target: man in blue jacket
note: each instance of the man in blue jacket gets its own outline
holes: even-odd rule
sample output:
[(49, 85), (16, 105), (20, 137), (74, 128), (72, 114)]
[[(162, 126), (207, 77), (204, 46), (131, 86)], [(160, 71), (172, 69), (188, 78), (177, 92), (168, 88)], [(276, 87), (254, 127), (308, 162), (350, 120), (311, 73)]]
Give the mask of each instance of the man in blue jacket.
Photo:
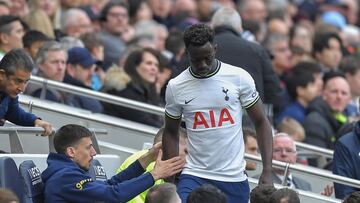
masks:
[[(353, 131), (343, 136), (336, 142), (334, 150), (333, 161), (333, 173), (339, 175), (354, 179), (360, 180), (360, 169), (359, 171), (360, 165), (360, 120), (355, 125)], [(356, 191), (360, 191), (360, 189), (353, 187), (336, 183), (334, 183), (335, 193), (335, 198), (343, 199), (347, 196)]]
[[(58, 153), (50, 153), (47, 160), (48, 167), (42, 174), (42, 178), (44, 182), (44, 192), (45, 202), (53, 203), (60, 202), (97, 202), (101, 201), (108, 202), (126, 202), (133, 198), (142, 192), (154, 185), (155, 181), (164, 178), (171, 176), (181, 171), (186, 159), (178, 156), (165, 161), (161, 160), (162, 156), (161, 143), (157, 144), (145, 154), (123, 171), (106, 181), (96, 181), (91, 178), (87, 172), (90, 166), (90, 162), (96, 154), (92, 144), (90, 131), (86, 128), (78, 125), (69, 124), (62, 127), (56, 132), (54, 139), (54, 147)], [(155, 168), (150, 172), (144, 173), (146, 166), (156, 160)]]
[(31, 72), (34, 66), (32, 60), (25, 50), (21, 49), (13, 49), (4, 56), (0, 63), (0, 114), (1, 124), (4, 124), (5, 120), (7, 120), (17, 125), (28, 126), (36, 126), (44, 128), (43, 136), (49, 135), (52, 131), (51, 125), (47, 122), (42, 120), (33, 114), (24, 111), (19, 105), (18, 98), (18, 94), (24, 91), (26, 85), (30, 78)]

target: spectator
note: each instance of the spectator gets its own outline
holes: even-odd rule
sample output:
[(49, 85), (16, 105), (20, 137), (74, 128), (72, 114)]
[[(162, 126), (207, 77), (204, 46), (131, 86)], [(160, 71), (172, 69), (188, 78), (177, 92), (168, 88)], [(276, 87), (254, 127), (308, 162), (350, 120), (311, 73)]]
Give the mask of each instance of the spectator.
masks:
[(272, 185), (258, 185), (251, 191), (250, 196), (250, 203), (270, 203), (270, 198), (272, 194), (276, 191), (276, 188)]
[(44, 45), (45, 42), (50, 41), (50, 38), (46, 36), (46, 35), (39, 31), (34, 30), (30, 30), (32, 31), (29, 31), (24, 35), (22, 39), (25, 50), (29, 53), (33, 60), (35, 60), (38, 52), (40, 48)]
[(170, 183), (163, 183), (165, 184), (157, 185), (155, 186), (150, 189), (146, 197), (145, 202), (146, 203), (181, 203), (181, 201), (177, 193), (176, 192), (176, 187), (174, 184)]
[(32, 10), (25, 16), (24, 20), (31, 29), (36, 30), (37, 30), (43, 33), (47, 36), (51, 38), (55, 38), (54, 28), (53, 27), (50, 19), (49, 16), (47, 16), (46, 12), (40, 9), (34, 9), (36, 10)]
[(22, 38), (24, 35), (24, 28), (21, 21), (19, 17), (14, 16), (10, 15), (3, 15), (5, 16), (0, 16), (0, 61), (4, 55), (8, 52), (13, 49), (19, 48), (23, 48)]
[(272, 68), (271, 61), (266, 51), (260, 45), (253, 43), (241, 38), (242, 26), (240, 17), (236, 10), (229, 8), (220, 8), (214, 15), (212, 19), (212, 24), (215, 31), (215, 37), (214, 41), (218, 44), (216, 56), (219, 60), (244, 69), (251, 75), (255, 82), (256, 88), (260, 95), (260, 97), (266, 104), (281, 105), (281, 95), (286, 92), (281, 89), (279, 79), (274, 72)]
[[(342, 74), (337, 72), (330, 72), (324, 75), (324, 87), (322, 95), (314, 100), (309, 106), (307, 116), (305, 117), (304, 126), (306, 137), (305, 142), (314, 145), (324, 148), (329, 149), (333, 149), (336, 140), (337, 132), (342, 126), (348, 122), (347, 116), (343, 113), (350, 100), (350, 88), (348, 83)], [(315, 163), (309, 162), (310, 164), (315, 165)]]
[(19, 105), (18, 98), (18, 94), (24, 91), (27, 83), (29, 81), (32, 69), (34, 65), (30, 57), (25, 50), (21, 49), (14, 49), (7, 53), (0, 62), (0, 91), (2, 96), (1, 103), (0, 117), (2, 125), (4, 124), (5, 120), (7, 120), (17, 125), (28, 126), (36, 126), (44, 128), (44, 132), (41, 134), (47, 136), (52, 132), (52, 127), (49, 123), (41, 119), (33, 114), (25, 112)]
[[(126, 159), (118, 169), (117, 172), (118, 173), (125, 170), (130, 165), (143, 155), (147, 153), (150, 150), (146, 149), (145, 149), (143, 150), (135, 153)], [(179, 133), (179, 138), (180, 136), (179, 143), (179, 154), (181, 157), (185, 157), (187, 153), (186, 144), (187, 146), (187, 136), (186, 131), (184, 128), (180, 128)], [(142, 203), (147, 200), (146, 199), (148, 191), (149, 190), (146, 190), (128, 202), (129, 203)], [(162, 127), (154, 137), (153, 146), (162, 141), (162, 139), (164, 128)], [(151, 162), (146, 168), (146, 172), (151, 172), (154, 168), (155, 162)], [(159, 185), (164, 183), (164, 179), (160, 179), (155, 182), (155, 185)]]
[(321, 34), (317, 34), (313, 42), (313, 48), (314, 58), (319, 62), (324, 73), (329, 71), (338, 69), (339, 64), (342, 58), (342, 42), (338, 34), (334, 33), (325, 33)]
[(227, 201), (226, 195), (220, 190), (214, 186), (209, 184), (205, 184), (207, 185), (203, 185), (193, 190), (189, 195), (186, 201), (186, 203), (202, 203), (206, 202), (217, 203), (226, 203)]
[(78, 38), (79, 37), (83, 34), (90, 33), (94, 30), (93, 29), (90, 18), (89, 17), (86, 13), (86, 12), (78, 8), (72, 8), (68, 10), (64, 13), (63, 31), (67, 34), (67, 35)]
[[(65, 125), (56, 132), (54, 139), (54, 147), (58, 153), (50, 153), (47, 160), (48, 166), (42, 174), (42, 179), (44, 182), (44, 194), (45, 202), (71, 202), (95, 202), (99, 201), (112, 202), (126, 202), (153, 185), (156, 180), (178, 173), (182, 168), (184, 164), (184, 159), (179, 157), (166, 161), (161, 161), (162, 153), (160, 143), (156, 145), (147, 153), (141, 157), (124, 171), (114, 176), (105, 182), (92, 180), (88, 173), (91, 161), (96, 154), (91, 141), (91, 133), (87, 128), (77, 125)], [(144, 173), (145, 167), (156, 159), (156, 164), (154, 170), (149, 173)]]
[[(62, 46), (61, 44), (55, 41), (49, 41), (44, 44), (39, 50), (35, 60), (38, 70), (36, 74), (37, 76), (56, 81), (62, 82), (64, 78), (66, 66), (66, 62), (68, 57), (66, 50)], [(64, 95), (59, 91), (54, 89), (48, 88), (46, 90), (40, 85), (30, 84), (26, 90), (26, 94), (55, 102), (64, 103), (65, 101)]]
[(294, 190), (287, 188), (283, 188), (274, 192), (270, 199), (270, 202), (273, 203), (300, 203), (300, 200), (297, 192)]
[[(159, 96), (156, 92), (155, 81), (156, 83), (156, 77), (159, 70), (159, 53), (153, 49), (147, 48), (133, 51), (127, 58), (124, 67), (125, 72), (130, 76), (131, 80), (128, 84), (125, 84), (126, 88), (121, 81), (110, 81), (105, 83), (104, 88), (104, 92), (114, 95), (158, 106), (160, 105), (160, 100)], [(146, 124), (158, 127), (162, 126), (162, 122), (158, 116), (145, 112), (107, 103), (103, 103), (105, 113), (111, 115)], [(112, 78), (116, 80), (117, 78), (113, 76)]]
[(19, 203), (19, 199), (18, 198), (12, 191), (5, 188), (1, 188), (0, 191), (0, 203)]
[(344, 199), (343, 203), (358, 203), (360, 200), (360, 192), (358, 191), (352, 193)]
[(11, 14), (10, 13), (10, 2), (6, 0), (2, 0), (1, 2), (0, 0), (0, 16), (7, 15)]
[(138, 22), (144, 20), (151, 20), (152, 18), (152, 12), (147, 1), (145, 0), (133, 0), (128, 2), (129, 4), (129, 13), (130, 23), (133, 25)]
[[(360, 173), (359, 169), (360, 165), (359, 155), (360, 137), (360, 120), (355, 125), (353, 131), (343, 136), (336, 142), (334, 150), (333, 161), (333, 173), (339, 175), (350, 178), (360, 180)], [(360, 190), (357, 188), (337, 183), (334, 183), (335, 191), (335, 198), (343, 199), (354, 192)]]
[[(249, 129), (243, 129), (243, 136), (245, 147), (245, 153), (246, 153), (254, 155), (258, 155), (258, 143), (257, 145), (256, 135), (254, 131)], [(257, 166), (256, 162), (248, 161), (246, 161), (246, 170), (256, 170), (256, 166)]]
[(276, 130), (279, 132), (282, 132), (287, 134), (295, 141), (301, 142), (304, 141), (305, 137), (305, 131), (302, 125), (296, 120), (290, 117), (284, 117), (280, 123), (276, 126)]

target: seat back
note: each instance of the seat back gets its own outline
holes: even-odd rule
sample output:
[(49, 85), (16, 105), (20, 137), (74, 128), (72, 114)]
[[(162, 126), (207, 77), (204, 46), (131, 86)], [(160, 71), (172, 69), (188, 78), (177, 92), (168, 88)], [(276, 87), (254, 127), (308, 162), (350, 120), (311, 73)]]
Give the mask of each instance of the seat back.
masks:
[(95, 159), (93, 159), (90, 165), (89, 172), (89, 173), (93, 180), (99, 180), (106, 181), (107, 179), (106, 173), (103, 167), (99, 161)]
[(14, 192), (20, 200), (23, 199), (24, 189), (22, 186), (22, 184), (19, 173), (15, 161), (10, 157), (0, 157), (0, 187), (6, 188)]
[(32, 160), (26, 160), (21, 163), (19, 167), (19, 171), (25, 192), (24, 197), (22, 202), (25, 203), (43, 203), (43, 189), (44, 185), (41, 178), (41, 173), (40, 169), (36, 166)]

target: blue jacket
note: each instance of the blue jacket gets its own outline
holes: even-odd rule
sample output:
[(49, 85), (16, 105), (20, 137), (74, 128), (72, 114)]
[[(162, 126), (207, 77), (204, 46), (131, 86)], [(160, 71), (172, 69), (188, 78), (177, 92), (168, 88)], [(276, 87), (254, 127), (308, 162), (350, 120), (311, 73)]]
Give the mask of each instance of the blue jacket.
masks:
[(36, 115), (26, 112), (19, 106), (18, 97), (14, 99), (6, 95), (1, 99), (0, 114), (0, 119), (4, 119), (9, 121), (17, 125), (26, 126), (34, 126), (34, 121), (39, 118), (35, 116)]
[[(339, 175), (354, 179), (360, 180), (360, 122), (359, 120), (354, 127), (353, 131), (343, 136), (336, 142), (335, 146), (333, 162), (333, 173)], [(360, 189), (340, 184), (334, 182), (335, 193), (335, 197), (343, 200), (346, 196), (351, 194), (352, 192), (359, 191)]]
[(150, 173), (144, 173), (144, 170), (138, 161), (137, 161), (132, 164), (125, 170), (106, 181), (96, 181), (92, 180), (88, 173), (80, 168), (76, 163), (71, 160), (64, 154), (50, 153), (47, 160), (48, 167), (42, 174), (42, 179), (44, 183), (44, 193), (45, 203), (70, 202), (82, 202), (86, 203), (103, 201), (104, 202), (126, 202), (133, 198), (150, 187), (154, 184), (154, 179)]

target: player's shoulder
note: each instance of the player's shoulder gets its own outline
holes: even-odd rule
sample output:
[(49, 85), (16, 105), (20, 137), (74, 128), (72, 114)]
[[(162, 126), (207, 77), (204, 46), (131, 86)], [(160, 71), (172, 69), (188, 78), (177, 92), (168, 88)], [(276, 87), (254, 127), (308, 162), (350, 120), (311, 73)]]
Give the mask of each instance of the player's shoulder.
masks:
[(183, 71), (177, 76), (171, 79), (169, 82), (170, 85), (174, 85), (183, 83), (183, 81), (188, 80), (190, 80), (188, 79), (192, 77), (191, 76), (189, 72), (189, 67)]
[(249, 74), (246, 70), (241, 67), (232, 65), (227, 63), (221, 62), (221, 73), (224, 74), (236, 75), (240, 75), (242, 77), (248, 77), (249, 75)]

